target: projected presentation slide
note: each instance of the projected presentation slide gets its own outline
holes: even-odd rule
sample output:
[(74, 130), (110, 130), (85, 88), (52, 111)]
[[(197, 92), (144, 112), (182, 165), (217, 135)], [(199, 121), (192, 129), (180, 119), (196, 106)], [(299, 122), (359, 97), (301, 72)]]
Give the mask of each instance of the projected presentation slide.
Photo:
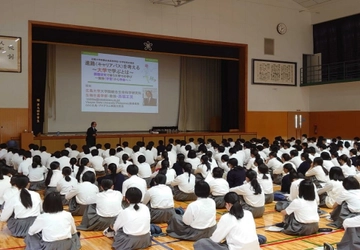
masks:
[(154, 59), (107, 54), (88, 52), (83, 51), (81, 57), (81, 96), (82, 112), (122, 112), (145, 113), (158, 113), (159, 96), (158, 93), (158, 60)]

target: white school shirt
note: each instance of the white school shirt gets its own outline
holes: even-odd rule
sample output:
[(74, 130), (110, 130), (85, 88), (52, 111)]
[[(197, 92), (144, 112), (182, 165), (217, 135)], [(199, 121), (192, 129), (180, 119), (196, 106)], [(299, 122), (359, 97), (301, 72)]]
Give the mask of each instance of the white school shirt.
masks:
[(15, 170), (18, 170), (18, 168), (21, 163), (22, 161), (23, 163), (23, 156), (21, 156), (17, 153), (16, 153), (12, 156), (11, 161)]
[(318, 181), (325, 182), (325, 183), (329, 181), (329, 177), (326, 175), (324, 171), (320, 165), (318, 165), (311, 168), (305, 173), (305, 176), (311, 177), (309, 176), (315, 176)]
[(330, 160), (324, 160), (323, 162), (323, 166), (330, 172), (331, 169), (334, 165), (332, 161)]
[(267, 179), (263, 179), (264, 174), (260, 174), (262, 173), (258, 174), (257, 179), (263, 190), (264, 194), (272, 194), (273, 192), (273, 183), (270, 175), (268, 174), (265, 175), (269, 178)]
[(107, 149), (101, 153), (99, 151), (99, 156), (103, 158), (104, 159), (110, 156), (110, 149)]
[(254, 194), (254, 190), (249, 181), (243, 184), (243, 185), (231, 188), (230, 187), (230, 192), (234, 192), (238, 194), (238, 195), (242, 195), (244, 199), (247, 204), (253, 207), (261, 207), (265, 205), (265, 200), (264, 191), (262, 190), (261, 194), (257, 194), (257, 195)]
[(319, 222), (318, 207), (316, 200), (311, 201), (305, 200), (301, 198), (298, 198), (293, 200), (290, 204), (285, 210), (288, 215), (294, 213), (295, 218), (298, 222), (303, 223), (312, 223)]
[(148, 207), (144, 204), (138, 203), (137, 205), (139, 206), (138, 210), (135, 210), (134, 207), (135, 204), (131, 204), (125, 209), (120, 212), (114, 224), (113, 228), (115, 232), (122, 228), (124, 233), (130, 235), (134, 235), (136, 236), (148, 234), (150, 231), (150, 212)]
[(78, 158), (80, 153), (78, 150), (72, 150), (71, 153), (70, 151), (68, 156), (71, 160), (71, 158)]
[(7, 154), (7, 149), (1, 149), (0, 152), (0, 159), (4, 159), (6, 154)]
[[(176, 172), (175, 170), (171, 168), (172, 169), (167, 169), (166, 176), (166, 183), (164, 184), (169, 185), (170, 185), (172, 181), (176, 178)], [(156, 176), (159, 172), (159, 170), (155, 171), (151, 176), (151, 178), (155, 178)]]
[(12, 164), (11, 160), (13, 156), (13, 153), (11, 152), (7, 152), (4, 158), (7, 166), (12, 166)]
[(45, 166), (49, 169), (50, 168), (50, 164), (54, 161), (58, 161), (58, 158), (54, 157), (56, 156), (52, 156), (48, 158), (46, 163)]
[(214, 158), (216, 161), (219, 166), (221, 163), (221, 159), (222, 155), (225, 155), (225, 153), (216, 153), (214, 156)]
[(18, 171), (19, 173), (23, 173), (22, 174), (27, 176), (29, 173), (29, 167), (32, 163), (32, 158), (26, 158), (19, 166)]
[(303, 161), (301, 159), (301, 155), (300, 157), (299, 155), (294, 157), (289, 161), (292, 162), (296, 167), (297, 169)]
[(216, 229), (210, 238), (213, 242), (220, 243), (225, 239), (228, 246), (229, 250), (244, 250), (248, 249), (255, 250), (260, 250), (257, 233), (256, 231), (256, 227), (252, 213), (250, 211), (244, 210), (244, 216), (240, 219), (235, 219), (237, 218), (229, 213), (224, 214), (220, 219), (217, 225)]
[(65, 195), (72, 190), (72, 189), (77, 187), (78, 186), (78, 182), (76, 178), (72, 176), (68, 176), (70, 177), (70, 181), (66, 181), (64, 176), (57, 184), (57, 190), (60, 194), (61, 195)]
[(343, 226), (345, 230), (348, 228), (355, 228), (360, 227), (360, 215), (350, 218), (345, 219), (343, 223)]
[(65, 167), (68, 166), (70, 166), (70, 158), (66, 156), (62, 156), (56, 160), (59, 162), (60, 166), (60, 170), (61, 170)]
[(124, 150), (128, 155), (132, 155), (133, 153), (133, 149), (130, 148), (130, 147), (127, 147), (123, 148), (123, 152)]
[(49, 187), (57, 187), (57, 184), (63, 177), (61, 170), (55, 169), (57, 170), (52, 170), (53, 173), (51, 177), (50, 182), (48, 186)]
[(18, 195), (19, 191), (19, 190), (16, 186), (12, 186), (4, 190), (3, 197), (4, 202), (6, 202), (12, 198), (14, 196)]
[(148, 178), (150, 177), (152, 173), (150, 165), (148, 163), (144, 162), (145, 163), (140, 163), (137, 165), (139, 170), (138, 172), (138, 176), (141, 178)]
[(35, 168), (31, 167), (33, 166), (31, 164), (29, 167), (29, 175), (28, 173), (29, 180), (30, 182), (34, 182), (43, 181), (45, 179), (44, 176), (48, 171), (48, 169), (44, 166), (38, 166)]
[(138, 165), (139, 165), (138, 158), (140, 155), (144, 155), (144, 154), (138, 151), (138, 152), (133, 153), (130, 158), (132, 159), (133, 163), (133, 164)]
[(95, 169), (91, 168), (92, 167), (85, 166), (83, 171), (80, 175), (80, 181), (78, 182), (82, 183), (82, 181), (83, 183), (82, 178), (85, 172), (90, 171), (94, 173), (96, 175)]
[(45, 151), (44, 151), (40, 153), (41, 161), (42, 165), (46, 166), (47, 161), (51, 156), (51, 154)]
[(126, 176), (128, 175), (127, 171), (127, 167), (133, 163), (130, 161), (125, 162), (127, 163), (123, 163), (119, 164), (119, 168), (118, 166), (117, 170), (118, 174), (120, 171), (121, 173), (122, 174)]
[(156, 162), (155, 161), (155, 160), (153, 152), (149, 150), (147, 150), (144, 152), (145, 160), (146, 158), (146, 163), (148, 163), (150, 165)]
[(197, 166), (201, 164), (201, 162), (199, 158), (195, 157), (196, 158), (186, 158), (185, 161), (186, 163), (190, 163), (192, 167), (193, 170), (197, 169)]
[(233, 158), (237, 160), (239, 166), (243, 166), (244, 158), (244, 154), (242, 157), (241, 155), (236, 153), (237, 154), (233, 154), (229, 156), (229, 159)]
[(124, 154), (128, 154), (126, 155), (130, 156), (129, 153), (128, 153), (124, 151), (119, 151), (121, 152), (117, 152), (115, 156), (119, 158), (119, 163), (122, 164), (123, 162), (122, 157)]
[[(291, 184), (290, 189), (290, 193), (288, 197), (288, 200), (291, 201), (296, 200), (294, 199), (299, 198), (298, 196), (299, 192), (299, 188), (300, 182), (304, 180), (304, 179), (299, 178), (301, 179), (295, 179)], [(319, 204), (320, 199), (318, 194), (319, 193), (315, 192), (315, 199), (316, 203)], [(314, 183), (313, 185), (316, 192), (317, 189)]]
[(211, 175), (211, 166), (209, 170), (208, 169), (206, 165), (204, 164), (200, 164), (200, 166), (199, 164), (194, 172), (196, 174), (201, 174), (204, 179), (205, 179), (209, 176), (207, 175)]
[(153, 159), (155, 160), (158, 155), (158, 151), (157, 148), (153, 147), (152, 146), (151, 151), (153, 154)]
[(122, 208), (122, 203), (123, 197), (122, 192), (111, 189), (109, 189), (109, 190), (101, 192), (96, 195), (96, 211), (99, 216), (106, 217), (114, 217), (118, 215), (121, 212)]
[(104, 159), (103, 161), (103, 165), (107, 164), (106, 165), (108, 166), (113, 163), (116, 164), (117, 167), (119, 167), (119, 163), (120, 161), (118, 157), (113, 155), (111, 156), (110, 156)]
[(90, 164), (90, 165), (95, 171), (99, 172), (104, 171), (103, 162), (104, 160), (101, 156), (97, 155), (95, 156), (93, 156), (93, 158), (89, 160)]
[(331, 208), (334, 206), (336, 198), (345, 190), (342, 184), (342, 181), (330, 180), (325, 184), (325, 186), (324, 187), (318, 190), (318, 194), (320, 195), (326, 192), (327, 194), (326, 198), (325, 199), (326, 206), (329, 208)]
[(69, 200), (75, 196), (76, 198), (76, 202), (79, 204), (84, 205), (95, 204), (96, 202), (96, 194), (100, 192), (97, 186), (87, 181), (82, 183), (81, 183), (76, 187), (71, 189), (65, 196), (66, 199)]
[(178, 186), (179, 190), (185, 193), (194, 193), (195, 179), (196, 179), (194, 175), (192, 174), (189, 175), (188, 173), (183, 173), (175, 178), (171, 183), (171, 186)]
[(172, 151), (168, 152), (168, 155), (170, 167), (174, 166), (173, 165), (173, 162), (174, 164), (177, 160), (177, 156), (176, 152)]
[(128, 178), (128, 179), (123, 182), (122, 191), (123, 194), (126, 195), (126, 191), (131, 187), (135, 187), (139, 189), (142, 193), (142, 199), (140, 200), (143, 200), (146, 192), (147, 190), (147, 184), (145, 180), (141, 178), (136, 175), (133, 175)]
[(344, 190), (335, 200), (337, 204), (341, 205), (343, 203), (341, 202), (346, 202), (350, 211), (354, 213), (360, 213), (360, 198), (359, 200), (360, 194), (360, 189), (356, 189), (358, 190)]
[(273, 170), (273, 174), (281, 174), (283, 171), (282, 164), (283, 163), (278, 160), (278, 159), (274, 157), (275, 158), (270, 159), (267, 164), (268, 168)]
[(225, 196), (229, 191), (229, 184), (225, 179), (221, 178), (215, 178), (211, 180), (208, 183), (210, 187), (210, 191), (213, 196)]
[(345, 178), (349, 176), (355, 176), (356, 174), (356, 169), (353, 165), (349, 166), (346, 163), (341, 166), (339, 167), (341, 168), (343, 173), (345, 177)]
[(32, 202), (32, 207), (30, 208), (25, 208), (21, 202), (20, 196), (20, 192), (16, 195), (9, 199), (5, 204), (0, 217), (0, 221), (7, 221), (11, 216), (14, 212), (14, 218), (17, 219), (22, 218), (35, 217), (39, 215), (42, 209), (42, 201), (40, 195), (36, 192), (28, 190), (27, 190), (30, 194)]
[(333, 162), (334, 166), (340, 166), (340, 164), (337, 159), (336, 157), (335, 157), (330, 160)]
[(75, 225), (74, 220), (70, 212), (65, 211), (61, 211), (56, 213), (45, 213), (41, 214), (37, 217), (32, 225), (29, 229), (28, 234), (33, 235), (42, 232), (42, 237), (43, 241), (48, 242), (53, 242), (72, 238), (72, 234), (76, 234), (76, 229)]
[(6, 190), (12, 186), (10, 182), (10, 177), (6, 175), (4, 175), (2, 180), (1, 178), (0, 181), (0, 204), (1, 206), (4, 202), (4, 197), (3, 197)]
[(198, 198), (197, 200), (189, 204), (183, 215), (182, 219), (185, 224), (191, 226), (192, 228), (199, 229), (204, 229), (209, 228), (215, 225), (216, 223), (216, 205), (214, 200), (210, 198)]
[(150, 188), (146, 193), (144, 199), (143, 203), (146, 204), (150, 202), (151, 209), (152, 208), (157, 208), (161, 209), (172, 208), (174, 207), (174, 203), (173, 196), (171, 188), (165, 185), (161, 184), (160, 184)]

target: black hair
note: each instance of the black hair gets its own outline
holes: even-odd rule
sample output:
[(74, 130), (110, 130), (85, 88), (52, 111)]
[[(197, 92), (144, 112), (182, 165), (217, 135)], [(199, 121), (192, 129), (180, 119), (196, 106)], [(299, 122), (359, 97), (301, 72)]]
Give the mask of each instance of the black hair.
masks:
[(71, 168), (66, 166), (66, 168), (65, 166), (62, 170), (62, 173), (65, 178), (66, 181), (68, 182), (72, 181), (71, 180), (70, 176), (72, 172)]
[(324, 160), (331, 160), (331, 157), (329, 153), (327, 152), (322, 152), (320, 155), (320, 157)]
[(305, 200), (311, 201), (315, 200), (315, 188), (313, 182), (309, 179), (304, 179), (304, 180), (300, 182), (299, 187), (299, 197), (304, 199)]
[(60, 166), (59, 162), (55, 161), (54, 161), (50, 163), (50, 169), (48, 169), (47, 178), (46, 176), (45, 183), (46, 188), (50, 183), (53, 173), (54, 172), (52, 171), (60, 168)]
[(158, 173), (159, 173), (166, 175), (167, 173), (167, 169), (168, 171), (169, 165), (170, 165), (168, 160), (162, 160), (161, 163), (161, 168)]
[(208, 183), (204, 181), (200, 181), (196, 182), (194, 190), (196, 196), (202, 198), (207, 198), (210, 194), (210, 187)]
[(342, 155), (338, 157), (338, 161), (342, 160), (343, 161), (350, 167), (351, 167), (352, 163), (351, 165), (351, 160), (347, 155), (343, 154)]
[(360, 189), (360, 185), (356, 178), (352, 177), (354, 176), (350, 176), (346, 178), (343, 181), (343, 187), (347, 190), (353, 190)]
[(330, 170), (329, 175), (330, 180), (343, 181), (345, 178), (343, 172), (341, 168), (337, 166), (332, 166)]
[(20, 191), (20, 198), (22, 205), (26, 208), (32, 208), (33, 203), (32, 202), (31, 196), (27, 189), (26, 189), (29, 182), (29, 178), (27, 176), (23, 175), (18, 175), (15, 180), (15, 184)]
[(91, 155), (93, 156), (97, 156), (99, 153), (98, 149), (94, 149), (92, 150), (91, 151)]
[(259, 164), (261, 165), (258, 165), (258, 171), (263, 174), (262, 180), (263, 179), (269, 179), (268, 175), (267, 174), (269, 173), (269, 169), (267, 165), (263, 164)]
[(68, 156), (69, 155), (69, 151), (67, 150), (63, 150), (59, 153), (61, 153), (61, 156)]
[(103, 179), (101, 182), (101, 186), (104, 191), (106, 191), (110, 189), (111, 189), (111, 188), (113, 185), (114, 184), (112, 180), (110, 179)]
[(159, 173), (154, 177), (154, 182), (157, 184), (166, 184), (166, 175)]
[(78, 160), (74, 157), (70, 159), (69, 164), (70, 162), (72, 173), (74, 170), (74, 165), (76, 165), (77, 161)]
[(93, 184), (95, 183), (95, 174), (91, 171), (87, 171), (83, 174), (82, 179), (82, 181), (85, 182), (87, 181)]
[(238, 165), (238, 160), (235, 158), (230, 158), (227, 163), (227, 164), (233, 166), (231, 167), (236, 168)]
[(296, 157), (297, 155), (298, 157), (298, 150), (291, 150), (290, 152), (290, 156)]
[(219, 167), (215, 167), (212, 172), (214, 178), (222, 178), (224, 173), (224, 170), (223, 169)]
[(187, 157), (192, 159), (196, 158), (196, 154), (195, 150), (189, 150), (187, 156)]
[(136, 211), (140, 208), (139, 207), (137, 203), (140, 203), (142, 198), (142, 194), (141, 190), (135, 187), (131, 187), (126, 191), (125, 196), (126, 200), (127, 199), (130, 204), (134, 204), (134, 208)]
[(109, 154), (110, 156), (114, 156), (116, 154), (116, 150), (113, 148), (112, 147), (109, 151)]
[(244, 214), (244, 212), (242, 207), (239, 201), (239, 196), (234, 192), (228, 192), (224, 197), (224, 201), (227, 203), (233, 204), (229, 211), (230, 214), (236, 217), (236, 219), (240, 219), (243, 218)]
[(105, 149), (110, 149), (111, 148), (111, 144), (109, 143), (105, 143), (104, 146)]
[(290, 155), (286, 153), (284, 153), (280, 156), (286, 161), (290, 161), (291, 159)]
[(132, 164), (128, 166), (127, 169), (128, 174), (133, 175), (137, 175), (139, 170), (137, 166), (133, 164)]
[(108, 166), (108, 170), (110, 171), (113, 183), (114, 184), (116, 183), (117, 169), (117, 165), (114, 163), (110, 163)]
[(139, 155), (137, 159), (139, 163), (144, 163), (146, 160), (145, 156), (143, 155)]
[(71, 147), (72, 150), (77, 150), (77, 145), (76, 144), (72, 144)]
[(125, 162), (129, 159), (129, 155), (126, 153), (125, 152), (122, 156), (122, 160), (124, 163), (125, 164), (127, 163)]
[(77, 179), (79, 183), (80, 181), (80, 177), (84, 170), (86, 165), (89, 163), (89, 159), (85, 157), (86, 158), (82, 158), (80, 161), (80, 166), (76, 175), (76, 179)]
[(315, 157), (313, 161), (314, 164), (321, 166), (321, 167), (323, 171), (326, 175), (329, 175), (329, 171), (324, 167), (323, 166), (323, 159), (320, 157)]
[(185, 163), (183, 167), (184, 173), (188, 173), (188, 182), (190, 182), (190, 177), (192, 173), (192, 165), (189, 163)]
[(35, 155), (32, 159), (32, 168), (37, 168), (39, 166), (41, 167), (42, 166), (41, 161), (41, 157), (39, 155)]
[(62, 200), (59, 192), (51, 192), (45, 196), (43, 204), (43, 211), (46, 213), (57, 213), (63, 211), (63, 207)]
[(251, 185), (254, 190), (254, 194), (257, 195), (262, 193), (262, 190), (260, 185), (257, 180), (257, 174), (253, 169), (252, 171), (251, 169), (246, 172), (246, 176), (249, 180)]
[[(225, 154), (224, 153), (221, 157), (221, 160), (227, 162), (229, 161), (229, 155)], [(210, 150), (209, 152), (211, 152)]]
[(209, 159), (207, 155), (202, 155), (201, 158), (202, 164), (205, 164), (207, 168), (207, 171), (211, 170), (211, 166), (208, 159)]
[(301, 157), (305, 159), (305, 161), (309, 163), (310, 165), (312, 162), (310, 158), (309, 159), (309, 154), (305, 152), (301, 154)]

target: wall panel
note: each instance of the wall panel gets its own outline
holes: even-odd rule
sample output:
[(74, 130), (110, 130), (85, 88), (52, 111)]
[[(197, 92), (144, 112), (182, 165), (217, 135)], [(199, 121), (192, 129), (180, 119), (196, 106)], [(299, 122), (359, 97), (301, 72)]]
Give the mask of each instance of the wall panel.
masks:
[(24, 130), (28, 130), (28, 109), (26, 108), (0, 108), (0, 141), (1, 143), (6, 142), (12, 138), (16, 138), (16, 140), (20, 140), (20, 133), (26, 131)]

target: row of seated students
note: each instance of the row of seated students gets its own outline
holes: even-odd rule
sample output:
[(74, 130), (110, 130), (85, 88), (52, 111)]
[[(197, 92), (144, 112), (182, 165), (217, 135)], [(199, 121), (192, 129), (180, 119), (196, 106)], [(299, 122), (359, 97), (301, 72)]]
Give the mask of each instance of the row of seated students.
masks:
[[(240, 195), (242, 199), (240, 201), (244, 208), (251, 211), (255, 217), (263, 216), (262, 215), (264, 207), (265, 197), (263, 190), (263, 186), (259, 184), (260, 180), (267, 179), (267, 168), (260, 156), (259, 158), (253, 149), (250, 154), (255, 158), (248, 171), (245, 171), (245, 168), (241, 167), (238, 163), (236, 158), (230, 158), (226, 164), (228, 168), (224, 167), (222, 168), (226, 171), (228, 169), (227, 178), (231, 177), (233, 172), (238, 172), (243, 174), (239, 174), (237, 173), (236, 176), (242, 176), (243, 180), (240, 184), (233, 187), (228, 191), (233, 191)], [(196, 179), (200, 180), (204, 180), (210, 184), (214, 179), (211, 179), (209, 173), (212, 168), (208, 158), (206, 154), (200, 156), (201, 164), (194, 170), (192, 165), (188, 163), (188, 164), (182, 162), (181, 156), (179, 160), (180, 153), (178, 156), (178, 160), (174, 165), (173, 169), (176, 169), (176, 164), (177, 162), (179, 166), (182, 166), (183, 173), (176, 177), (171, 183), (169, 184), (178, 188), (174, 188), (174, 195), (179, 190), (179, 197), (184, 196), (190, 200), (191, 200), (197, 197), (194, 190), (196, 181)], [(95, 182), (95, 178), (88, 178), (88, 175), (95, 176), (94, 173), (86, 173), (89, 172), (94, 172), (92, 168), (88, 166), (89, 159), (85, 158), (81, 158), (81, 164), (79, 169), (83, 168), (83, 170), (86, 168), (90, 170), (86, 171), (79, 171), (75, 174), (81, 182), (85, 176), (86, 182), (90, 183)], [(170, 163), (165, 164), (168, 161), (164, 153), (163, 158), (160, 162), (164, 164), (160, 164), (167, 166), (157, 171), (158, 176), (160, 171), (167, 171)], [(258, 178), (255, 169), (259, 171), (262, 169), (266, 169), (263, 174), (262, 178)], [(146, 191), (146, 187), (149, 182), (145, 183), (145, 187), (142, 192), (142, 199), (143, 201)], [(55, 171), (59, 172), (59, 163), (57, 167), (53, 166), (54, 170), (49, 170), (49, 173)], [(215, 176), (217, 171), (221, 172), (216, 166), (213, 170)], [(129, 173), (131, 176), (129, 179), (137, 177), (137, 173), (132, 175)], [(126, 193), (126, 187), (124, 191), (124, 184), (126, 181), (122, 184), (123, 193)], [(111, 175), (113, 178), (116, 174), (116, 171), (112, 171)], [(187, 186), (185, 181), (181, 182), (180, 179), (187, 180)], [(90, 201), (90, 203), (85, 205), (94, 204), (96, 203)], [(138, 169), (136, 165), (132, 165), (133, 168)], [(69, 195), (70, 200), (77, 201), (77, 199), (72, 199)], [(110, 171), (115, 168), (110, 167), (111, 163), (109, 166)], [(284, 172), (286, 173), (285, 167), (286, 163), (284, 165)], [(192, 171), (198, 176), (192, 175)], [(222, 179), (222, 177), (217, 177), (216, 179)], [(183, 186), (182, 190), (180, 184), (184, 185)], [(294, 213), (296, 218), (296, 214), (294, 211), (291, 213)], [(246, 180), (245, 184), (243, 185), (244, 180)], [(221, 163), (220, 167), (224, 165)], [(253, 146), (249, 146), (250, 149)], [(50, 165), (56, 165), (55, 163)], [(89, 206), (85, 207), (89, 209)], [(64, 175), (64, 176), (66, 180), (66, 176)], [(82, 175), (82, 178), (79, 177)], [(226, 158), (224, 161), (226, 162)], [(69, 173), (67, 176), (69, 177)], [(115, 180), (114, 178), (111, 180)], [(181, 198), (178, 200), (182, 200)]]

